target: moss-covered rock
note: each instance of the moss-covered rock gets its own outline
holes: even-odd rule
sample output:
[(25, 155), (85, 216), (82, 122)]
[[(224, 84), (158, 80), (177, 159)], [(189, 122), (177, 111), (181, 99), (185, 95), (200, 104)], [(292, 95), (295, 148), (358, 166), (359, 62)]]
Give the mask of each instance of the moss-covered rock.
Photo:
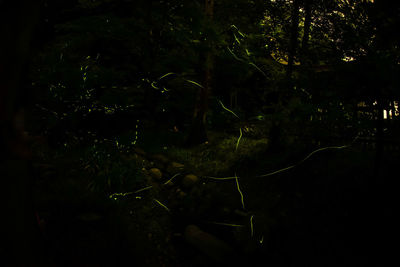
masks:
[(186, 188), (190, 188), (196, 184), (197, 182), (198, 184), (199, 179), (196, 175), (192, 174), (189, 174), (185, 176), (182, 181), (182, 185)]
[(151, 168), (148, 172), (150, 176), (154, 179), (159, 181), (160, 179), (161, 181), (162, 175), (162, 171), (161, 173), (160, 169), (156, 168)]

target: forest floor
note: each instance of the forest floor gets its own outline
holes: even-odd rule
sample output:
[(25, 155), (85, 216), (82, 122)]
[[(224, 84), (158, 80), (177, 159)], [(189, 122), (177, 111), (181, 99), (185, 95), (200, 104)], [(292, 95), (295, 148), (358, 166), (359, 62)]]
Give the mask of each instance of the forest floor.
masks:
[[(299, 143), (285, 149), (270, 151), (267, 137), (248, 138), (243, 137), (236, 149), (238, 137), (231, 134), (210, 131), (210, 143), (190, 148), (179, 148), (179, 136), (169, 133), (144, 133), (143, 150), (132, 151), (121, 156), (120, 171), (128, 169), (125, 165), (131, 165), (139, 170), (119, 193), (129, 193), (124, 195), (116, 195), (93, 186), (93, 177), (109, 165), (97, 166), (97, 171), (90, 171), (96, 163), (82, 164), (85, 148), (59, 153), (51, 152), (53, 156), (37, 156), (34, 161), (37, 177), (35, 192), (36, 208), (42, 229), (44, 253), (47, 263), (57, 266), (116, 266), (128, 264), (139, 266), (203, 266), (207, 265), (232, 266), (364, 266), (370, 261), (372, 223), (392, 215), (392, 191), (382, 200), (384, 193), (372, 190), (368, 186), (373, 176), (374, 151), (364, 151), (356, 147), (320, 151), (295, 167), (267, 177), (257, 177), (298, 163), (318, 147), (306, 146)], [(389, 181), (391, 171), (396, 171), (398, 155), (394, 152), (386, 153), (380, 175)], [(199, 178), (194, 185), (185, 186), (183, 181), (186, 174), (192, 174)], [(180, 172), (163, 167), (173, 162), (185, 165)], [(149, 171), (153, 168), (159, 168), (162, 178), (154, 178)], [(176, 182), (165, 183), (176, 174)], [(105, 176), (121, 177), (110, 171)], [(377, 208), (378, 203), (385, 203), (385, 209)], [(144, 188), (148, 189), (135, 193), (131, 193)], [(162, 135), (168, 140), (159, 140)]]

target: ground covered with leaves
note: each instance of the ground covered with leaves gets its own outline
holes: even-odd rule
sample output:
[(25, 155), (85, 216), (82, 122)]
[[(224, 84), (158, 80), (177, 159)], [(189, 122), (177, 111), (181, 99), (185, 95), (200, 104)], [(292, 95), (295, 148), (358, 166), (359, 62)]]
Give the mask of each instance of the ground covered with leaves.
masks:
[[(368, 230), (375, 201), (367, 186), (373, 170), (374, 153), (362, 150), (355, 145), (340, 149), (329, 149), (318, 152), (301, 162), (308, 155), (319, 147), (298, 145), (280, 150), (271, 150), (267, 138), (243, 137), (238, 144), (237, 136), (219, 132), (210, 132), (209, 143), (190, 148), (186, 148), (165, 144), (157, 149), (153, 146), (146, 151), (137, 147), (130, 151), (120, 152), (109, 144), (52, 150), (43, 146), (35, 147), (34, 168), (36, 172), (35, 203), (43, 237), (44, 256), (49, 263), (74, 266), (88, 264), (95, 266), (133, 264), (140, 266), (202, 266), (208, 264), (228, 265), (277, 266), (349, 266), (362, 265), (371, 259), (365, 253), (368, 249)], [(291, 166), (296, 166), (270, 176), (261, 176)], [(394, 166), (392, 157), (387, 156), (386, 167)], [(189, 174), (196, 177), (193, 182), (187, 182), (185, 177)]]

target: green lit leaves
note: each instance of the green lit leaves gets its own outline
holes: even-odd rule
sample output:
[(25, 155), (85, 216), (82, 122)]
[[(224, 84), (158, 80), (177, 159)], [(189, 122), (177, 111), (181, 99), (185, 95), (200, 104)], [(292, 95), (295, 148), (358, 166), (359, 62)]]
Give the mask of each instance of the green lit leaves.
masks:
[[(120, 151), (121, 147), (125, 145), (119, 140), (114, 140), (114, 147), (110, 139), (106, 144), (100, 140), (84, 151), (83, 157), (81, 159), (81, 169), (91, 178), (91, 182), (87, 185), (89, 190), (102, 192), (106, 191), (111, 192), (121, 192), (125, 191), (129, 188), (133, 188), (139, 182), (140, 176), (140, 167), (133, 161), (125, 161)], [(128, 192), (126, 193), (118, 193), (109, 197), (111, 198), (116, 198), (130, 195), (138, 192)]]

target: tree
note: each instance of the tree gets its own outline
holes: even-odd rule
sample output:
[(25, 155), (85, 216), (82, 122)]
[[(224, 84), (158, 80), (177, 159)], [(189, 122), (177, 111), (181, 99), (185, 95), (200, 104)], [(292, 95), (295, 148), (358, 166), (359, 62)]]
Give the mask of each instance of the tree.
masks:
[(30, 91), (24, 90), (27, 66), (29, 60), (31, 43), (39, 16), (41, 1), (21, 0), (19, 1), (0, 1), (0, 19), (1, 25), (0, 32), (2, 39), (0, 46), (1, 55), (0, 60), (0, 136), (0, 175), (3, 188), (0, 201), (3, 215), (1, 235), (2, 239), (1, 250), (4, 262), (9, 262), (17, 265), (22, 263), (37, 264), (40, 251), (39, 233), (33, 207), (32, 189), (33, 178), (29, 166), (29, 149), (24, 141), (23, 128), (20, 124), (23, 120), (23, 109)]
[(300, 0), (294, 0), (292, 9), (291, 18), (290, 40), (287, 69), (287, 76), (290, 81), (293, 70), (294, 61), (296, 54), (298, 40), (299, 30), (299, 16)]
[[(208, 139), (206, 129), (206, 120), (208, 104), (210, 94), (211, 90), (212, 72), (212, 51), (206, 51), (205, 54), (200, 58), (204, 58), (205, 63), (204, 78), (204, 85), (200, 87), (196, 102), (192, 123), (191, 129), (188, 136), (186, 143), (188, 145), (193, 145), (203, 143), (209, 140)], [(212, 19), (214, 11), (214, 0), (205, 0), (204, 13), (206, 18), (210, 23)]]
[(302, 41), (300, 58), (300, 62), (303, 66), (307, 64), (307, 60), (308, 50), (310, 31), (311, 30), (312, 12), (312, 0), (304, 0), (304, 13), (305, 11), (304, 27)]

